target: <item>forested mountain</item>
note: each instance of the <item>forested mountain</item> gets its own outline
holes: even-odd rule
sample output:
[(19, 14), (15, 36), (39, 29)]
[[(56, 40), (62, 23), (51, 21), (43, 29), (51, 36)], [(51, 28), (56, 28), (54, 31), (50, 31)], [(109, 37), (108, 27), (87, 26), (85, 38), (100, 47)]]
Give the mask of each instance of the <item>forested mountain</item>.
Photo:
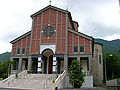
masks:
[(10, 60), (10, 52), (6, 52), (1, 54), (0, 55), (0, 62), (1, 62), (5, 61)]
[(118, 39), (110, 41), (105, 40), (101, 39), (95, 39), (95, 41), (96, 41), (103, 44), (103, 52), (109, 52), (109, 51), (114, 53), (120, 56), (120, 39)]

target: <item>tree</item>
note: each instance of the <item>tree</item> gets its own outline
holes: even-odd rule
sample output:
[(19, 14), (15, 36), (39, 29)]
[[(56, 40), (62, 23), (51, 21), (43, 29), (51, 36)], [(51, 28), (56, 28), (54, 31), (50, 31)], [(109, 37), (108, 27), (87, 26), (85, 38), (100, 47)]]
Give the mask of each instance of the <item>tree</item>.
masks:
[(8, 60), (4, 62), (0, 62), (0, 78), (4, 78), (3, 79), (7, 78), (10, 70), (10, 65), (14, 63), (12, 62), (14, 61)]
[(84, 75), (82, 71), (82, 67), (80, 63), (80, 61), (76, 60), (72, 60), (72, 62), (70, 66), (68, 71), (69, 75), (70, 83), (76, 88), (80, 88), (81, 87), (83, 82), (84, 82)]
[[(104, 63), (106, 59), (106, 66), (107, 78), (108, 80), (116, 78), (120, 78), (120, 57), (115, 54), (111, 52), (108, 52), (104, 53)], [(104, 65), (104, 67), (105, 67), (105, 66)]]

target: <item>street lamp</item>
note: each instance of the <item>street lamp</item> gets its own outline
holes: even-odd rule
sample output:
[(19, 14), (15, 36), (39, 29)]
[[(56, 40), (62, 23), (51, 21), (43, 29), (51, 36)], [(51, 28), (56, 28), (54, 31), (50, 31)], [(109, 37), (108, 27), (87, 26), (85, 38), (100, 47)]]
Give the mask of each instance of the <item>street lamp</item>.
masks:
[[(105, 58), (105, 82), (107, 85), (107, 74), (106, 63), (106, 56)], [(107, 55), (110, 56), (110, 57), (114, 55), (112, 54)]]

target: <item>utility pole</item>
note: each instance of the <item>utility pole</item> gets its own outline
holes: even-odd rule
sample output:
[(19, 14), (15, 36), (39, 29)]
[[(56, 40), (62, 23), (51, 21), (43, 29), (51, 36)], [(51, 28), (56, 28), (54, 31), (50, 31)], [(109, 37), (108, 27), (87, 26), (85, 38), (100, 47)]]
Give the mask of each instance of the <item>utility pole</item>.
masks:
[[(106, 63), (107, 57), (105, 57), (105, 82), (107, 85), (107, 69), (106, 66), (107, 68)], [(110, 57), (111, 57), (114, 55), (112, 54), (107, 55)]]

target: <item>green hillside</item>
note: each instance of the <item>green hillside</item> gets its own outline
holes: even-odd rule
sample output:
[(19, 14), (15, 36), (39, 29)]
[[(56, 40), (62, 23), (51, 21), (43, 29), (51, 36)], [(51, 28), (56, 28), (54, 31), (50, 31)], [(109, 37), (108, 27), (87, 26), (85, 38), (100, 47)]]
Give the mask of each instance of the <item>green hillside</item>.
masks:
[(101, 39), (95, 39), (95, 41), (96, 41), (103, 44), (103, 52), (109, 52), (110, 51), (120, 56), (120, 40), (119, 39), (110, 41), (105, 40)]
[(1, 62), (5, 61), (10, 60), (10, 52), (6, 52), (1, 54), (0, 55), (0, 62)]

